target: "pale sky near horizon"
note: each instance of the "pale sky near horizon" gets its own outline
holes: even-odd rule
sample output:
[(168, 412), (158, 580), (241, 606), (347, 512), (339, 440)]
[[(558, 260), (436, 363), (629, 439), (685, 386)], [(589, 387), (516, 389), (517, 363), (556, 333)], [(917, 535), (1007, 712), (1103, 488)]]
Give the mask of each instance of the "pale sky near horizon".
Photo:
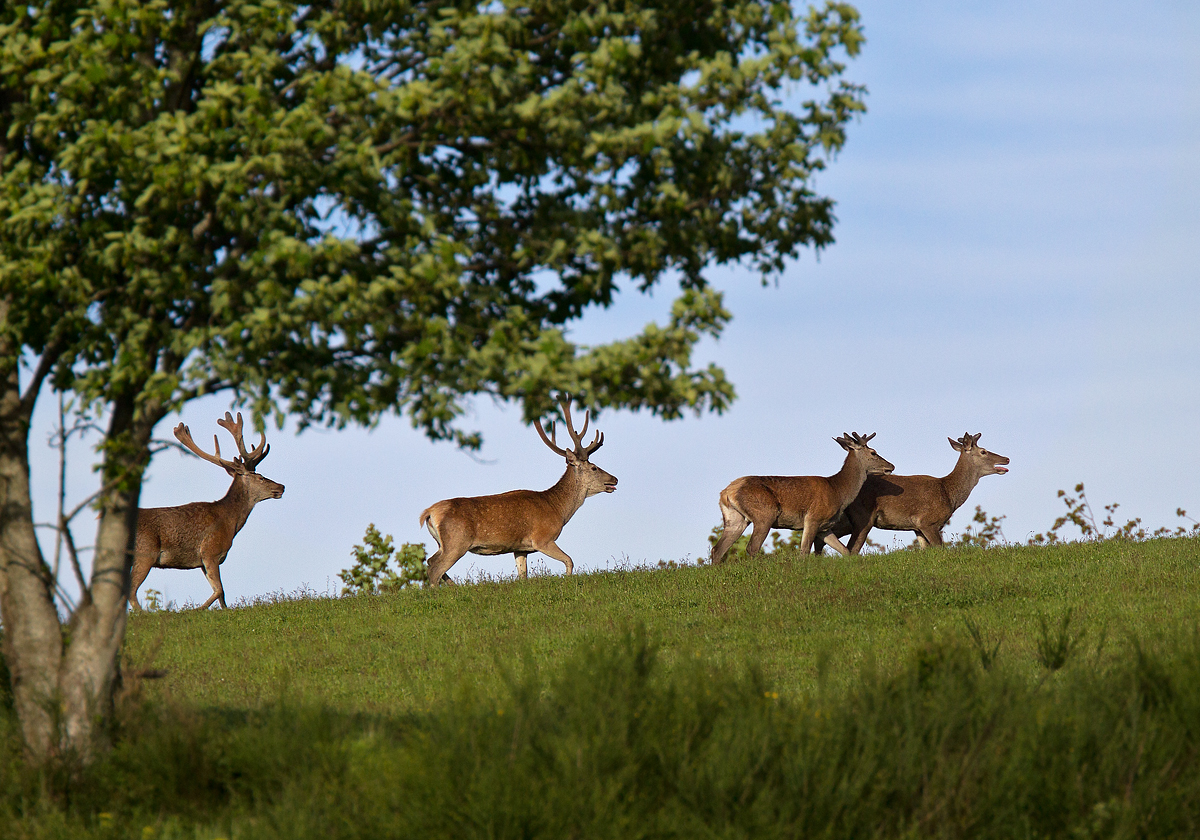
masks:
[[(977, 504), (1004, 519), (1004, 533), (1014, 543), (1046, 529), (1064, 509), (1055, 494), (1082, 481), (1098, 515), (1105, 503), (1120, 502), (1119, 517), (1174, 527), (1179, 506), (1200, 520), (1200, 488), (1189, 454), (1200, 406), (1200, 48), (1200, 5), (1193, 3), (885, 3), (859, 2), (868, 43), (845, 77), (869, 86), (868, 113), (849, 127), (848, 145), (815, 186), (837, 201), (836, 243), (816, 258), (807, 252), (768, 288), (747, 268), (709, 270), (735, 317), (720, 341), (704, 343), (696, 361), (722, 364), (739, 394), (731, 412), (667, 423), (643, 414), (605, 412), (595, 421), (607, 440), (592, 459), (621, 480), (616, 493), (590, 498), (557, 540), (581, 571), (705, 555), (708, 532), (720, 521), (716, 495), (730, 480), (745, 474), (833, 474), (844, 456), (832, 438), (845, 431), (878, 432), (873, 445), (903, 473), (946, 474), (956, 459), (945, 438), (982, 431), (981, 445), (1012, 458), (1009, 475), (985, 477), (946, 530), (960, 532)], [(259, 503), (221, 569), (228, 600), (307, 588), (334, 593), (368, 522), (402, 542), (434, 542), (416, 523), (420, 510), (440, 498), (552, 486), (564, 468), (513, 408), (480, 400), (465, 425), (485, 433), (482, 463), (446, 444), (431, 444), (402, 418), (386, 418), (375, 430), (267, 430), (272, 452), (259, 471), (288, 486), (282, 500)], [(155, 459), (141, 498), (145, 507), (219, 498), (229, 484), (223, 470), (166, 452)], [(571, 336), (584, 343), (621, 339), (664, 317), (676, 290), (663, 286), (652, 299), (628, 290), (613, 308), (587, 319)], [(55, 452), (42, 446), (53, 420), (53, 399), (42, 399), (32, 438), (37, 519), (52, 519), (57, 465)], [(203, 601), (211, 592), (200, 571), (154, 570), (145, 584), (178, 604)], [(198, 441), (208, 441), (229, 398), (220, 396), (191, 404), (182, 415)], [(465, 556), (450, 574), (514, 575), (513, 558)], [(95, 488), (83, 446), (72, 451), (71, 494), (78, 500)], [(78, 542), (91, 542), (93, 522), (86, 514), (75, 530)], [(561, 574), (561, 564), (538, 555), (530, 566)], [(847, 561), (827, 556), (812, 562), (887, 562), (886, 557)], [(164, 438), (179, 418), (172, 416), (157, 431)]]

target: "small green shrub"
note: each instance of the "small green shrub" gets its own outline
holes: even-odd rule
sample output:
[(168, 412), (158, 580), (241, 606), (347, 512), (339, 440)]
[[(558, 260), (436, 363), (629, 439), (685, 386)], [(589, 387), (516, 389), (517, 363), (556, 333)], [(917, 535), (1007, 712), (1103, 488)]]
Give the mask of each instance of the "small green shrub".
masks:
[(976, 505), (974, 514), (970, 524), (952, 545), (961, 547), (972, 546), (984, 548), (995, 545), (1007, 544), (1001, 525), (1006, 516), (989, 516), (980, 505)]
[(1105, 518), (1098, 522), (1086, 494), (1084, 484), (1080, 482), (1074, 488), (1074, 496), (1061, 489), (1057, 492), (1068, 511), (1056, 519), (1048, 531), (1035, 534), (1029, 541), (1030, 545), (1055, 544), (1063, 541), (1059, 531), (1068, 524), (1078, 527), (1082, 540), (1124, 539), (1129, 540), (1144, 540), (1150, 538), (1200, 536), (1200, 523), (1188, 515), (1184, 508), (1177, 508), (1176, 516), (1192, 523), (1191, 527), (1180, 525), (1173, 528), (1162, 526), (1152, 532), (1146, 530), (1140, 517), (1128, 520), (1123, 525), (1117, 526), (1114, 517), (1120, 505), (1116, 502), (1104, 506)]
[[(355, 545), (351, 552), (355, 562), (350, 568), (338, 572), (345, 585), (343, 595), (372, 594), (392, 592), (411, 587), (419, 587), (425, 583), (425, 549), (422, 544), (404, 543), (398, 551), (394, 549), (392, 535), (382, 535), (372, 522), (367, 528), (362, 545)], [(396, 569), (388, 567), (394, 559)]]

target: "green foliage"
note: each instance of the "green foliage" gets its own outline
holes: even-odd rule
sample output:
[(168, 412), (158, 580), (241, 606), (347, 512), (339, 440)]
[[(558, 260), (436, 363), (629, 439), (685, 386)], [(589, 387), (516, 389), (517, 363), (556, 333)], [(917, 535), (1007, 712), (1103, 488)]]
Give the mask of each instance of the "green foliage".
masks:
[[(338, 573), (345, 584), (343, 595), (387, 593), (424, 585), (426, 579), (425, 566), (425, 549), (422, 544), (404, 543), (398, 551), (394, 549), (392, 535), (381, 535), (373, 522), (367, 527), (362, 545), (355, 545), (351, 552), (355, 561), (352, 566)], [(388, 568), (394, 558), (396, 569)]]
[[(473, 393), (522, 402), (528, 420), (550, 411), (552, 390), (583, 394), (590, 407), (644, 408), (668, 418), (728, 407), (734, 391), (719, 367), (693, 368), (690, 353), (701, 337), (718, 335), (731, 315), (702, 275), (707, 266), (746, 260), (768, 277), (805, 249), (832, 243), (832, 201), (813, 192), (811, 179), (843, 145), (847, 123), (863, 110), (864, 88), (842, 80), (845, 58), (856, 56), (864, 38), (855, 8), (834, 2), (801, 14), (770, 0), (602, 6), (555, 0), (477, 4), (268, 3), (111, 0), (98, 4), (25, 3), (0, 10), (0, 260), (1, 333), (57, 362), (57, 382), (103, 404), (123, 395), (146, 416), (161, 416), (197, 395), (229, 389), (260, 416), (289, 412), (304, 423), (370, 423), (384, 411), (406, 412), (428, 434), (474, 447), (479, 437), (453, 425)], [(668, 323), (622, 341), (582, 348), (565, 338), (571, 323), (616, 299), (619, 277), (644, 292), (670, 277), (681, 283)]]
[(1189, 836), (1200, 815), (1200, 632), (1193, 629), (1151, 641), (1133, 638), (1109, 665), (1069, 664), (1042, 680), (1028, 680), (1007, 656), (984, 669), (961, 636), (930, 634), (906, 650), (897, 668), (883, 671), (868, 661), (848, 685), (789, 696), (753, 666), (715, 666), (694, 653), (668, 658), (659, 640), (641, 630), (606, 632), (578, 642), (553, 668), (514, 663), (497, 695), (468, 679), (447, 690), (437, 705), (400, 718), (343, 715), (325, 705), (297, 702), (285, 687), (267, 708), (246, 715), (164, 704), (147, 706), (110, 755), (76, 775), (54, 778), (25, 766), (11, 739), (0, 739), (0, 833), (9, 838), (251, 836), (264, 838), (455, 837), (967, 837), (971, 838)]

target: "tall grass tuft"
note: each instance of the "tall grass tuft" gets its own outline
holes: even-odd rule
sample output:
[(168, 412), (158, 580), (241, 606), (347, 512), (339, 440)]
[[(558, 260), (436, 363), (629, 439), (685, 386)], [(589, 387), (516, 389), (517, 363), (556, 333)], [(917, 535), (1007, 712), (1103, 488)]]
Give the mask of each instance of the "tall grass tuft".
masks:
[[(961, 633), (929, 637), (891, 674), (868, 664), (848, 688), (826, 686), (804, 696), (781, 696), (754, 666), (716, 668), (700, 655), (665, 657), (649, 634), (637, 629), (594, 636), (554, 667), (538, 666), (532, 657), (509, 669), (498, 694), (461, 681), (433, 707), (404, 717), (350, 716), (281, 699), (256, 714), (168, 706), (146, 708), (103, 762), (51, 790), (46, 779), (23, 765), (10, 737), (4, 738), (0, 837), (461, 838), (550, 837), (942, 837), (949, 838), (1194, 836), (1200, 821), (1200, 631), (1152, 641), (1134, 640), (1105, 669), (1072, 655), (1038, 681), (987, 644), (995, 658), (984, 668), (976, 645)], [(1072, 635), (1066, 619), (1049, 636)]]

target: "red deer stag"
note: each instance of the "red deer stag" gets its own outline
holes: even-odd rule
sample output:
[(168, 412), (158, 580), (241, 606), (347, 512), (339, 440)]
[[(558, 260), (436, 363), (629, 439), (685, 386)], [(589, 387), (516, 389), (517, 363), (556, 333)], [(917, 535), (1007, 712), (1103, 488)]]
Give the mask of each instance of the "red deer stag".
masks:
[(957, 440), (948, 439), (952, 448), (960, 453), (956, 465), (947, 476), (935, 477), (926, 475), (875, 477), (868, 478), (857, 497), (848, 507), (834, 529), (836, 536), (852, 535), (850, 550), (854, 555), (860, 553), (872, 528), (897, 531), (911, 531), (916, 533), (918, 542), (922, 547), (943, 545), (942, 530), (956, 510), (963, 505), (982, 476), (1007, 473), (1010, 459), (977, 446), (981, 433), (973, 435), (967, 433)]
[(263, 434), (256, 449), (247, 453), (242, 436), (243, 419), (239, 411), (236, 421), (227, 411), (217, 422), (234, 437), (240, 456), (230, 460), (221, 459), (219, 444), (214, 434), (215, 455), (209, 455), (196, 445), (187, 426), (181, 423), (174, 429), (175, 436), (185, 447), (204, 460), (222, 467), (234, 479), (225, 496), (215, 502), (195, 502), (173, 507), (138, 509), (135, 555), (131, 573), (130, 602), (138, 610), (142, 609), (137, 597), (137, 591), (152, 568), (179, 569), (202, 568), (214, 594), (198, 609), (207, 609), (215, 600), (227, 608), (218, 566), (225, 560), (234, 538), (243, 526), (256, 503), (269, 498), (281, 498), (285, 486), (256, 473), (255, 468), (270, 451)]
[(448, 499), (435, 503), (420, 514), (419, 524), (426, 526), (440, 547), (428, 561), (427, 577), (431, 586), (450, 579), (447, 572), (467, 551), (482, 555), (514, 554), (520, 579), (527, 578), (527, 558), (530, 553), (540, 552), (565, 564), (565, 574), (573, 574), (573, 561), (555, 542), (565, 525), (588, 497), (601, 492), (615, 492), (618, 479), (588, 461), (589, 456), (604, 444), (604, 435), (598, 431), (592, 442), (585, 446), (581, 439), (586, 435), (589, 419), (587, 415), (581, 432), (577, 434), (572, 424), (569, 395), (558, 397), (574, 451), (557, 447), (554, 423), (548, 438), (539, 420), (535, 422), (539, 435), (550, 449), (566, 459), (566, 470), (555, 486), (543, 491), (516, 490), (494, 495)]
[(723, 533), (710, 555), (714, 564), (722, 562), (729, 549), (752, 522), (753, 529), (747, 552), (751, 556), (757, 555), (771, 528), (804, 529), (800, 553), (808, 554), (817, 536), (845, 555), (848, 551), (829, 531), (856, 495), (869, 475), (886, 475), (894, 467), (867, 444), (875, 435), (862, 436), (856, 433), (847, 433), (834, 439), (847, 453), (842, 469), (834, 476), (747, 476), (734, 480), (720, 494), (719, 503), (723, 519)]

